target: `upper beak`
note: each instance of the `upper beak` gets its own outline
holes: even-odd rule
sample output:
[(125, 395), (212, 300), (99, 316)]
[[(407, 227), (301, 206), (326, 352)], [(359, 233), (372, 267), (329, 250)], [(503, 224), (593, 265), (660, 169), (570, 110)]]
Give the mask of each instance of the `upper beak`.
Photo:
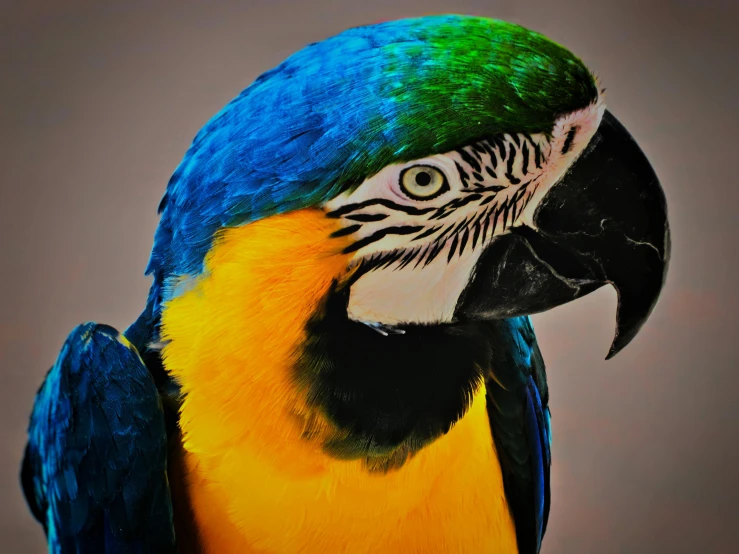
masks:
[(496, 238), (482, 255), (474, 274), (457, 307), (457, 316), (463, 319), (484, 319), (520, 316), (541, 312), (583, 296), (606, 284), (613, 284), (618, 294), (617, 322), (615, 336), (607, 358), (614, 356), (633, 339), (654, 308), (665, 279), (670, 253), (670, 239), (665, 196), (655, 173), (646, 157), (628, 132), (610, 112), (606, 111), (597, 132), (586, 149), (561, 180), (551, 188), (536, 210), (533, 219), (534, 227), (519, 226)]

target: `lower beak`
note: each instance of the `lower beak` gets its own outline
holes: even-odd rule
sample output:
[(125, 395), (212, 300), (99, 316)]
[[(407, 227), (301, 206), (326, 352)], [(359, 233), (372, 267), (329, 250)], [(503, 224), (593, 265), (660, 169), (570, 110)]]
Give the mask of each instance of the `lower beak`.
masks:
[(631, 341), (652, 312), (664, 283), (670, 255), (670, 238), (665, 196), (655, 173), (646, 157), (628, 132), (610, 112), (606, 111), (597, 132), (586, 149), (561, 180), (551, 188), (538, 207), (533, 218), (534, 227), (519, 226), (496, 238), (483, 253), (472, 278), (457, 307), (456, 314), (461, 319), (493, 319), (527, 315), (547, 310), (585, 295), (606, 284), (612, 284), (618, 293), (617, 323), (614, 340), (607, 358), (611, 358)]

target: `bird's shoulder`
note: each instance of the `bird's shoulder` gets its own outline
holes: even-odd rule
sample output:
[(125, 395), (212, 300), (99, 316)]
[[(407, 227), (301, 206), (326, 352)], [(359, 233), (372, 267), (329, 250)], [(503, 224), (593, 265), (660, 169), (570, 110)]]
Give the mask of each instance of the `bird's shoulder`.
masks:
[(79, 326), (69, 335), (58, 358), (37, 394), (30, 422), (28, 442), (22, 470), (22, 482), (25, 494), (33, 513), (45, 528), (50, 545), (63, 551), (102, 552), (109, 548), (134, 549), (140, 552), (175, 552), (171, 502), (166, 476), (167, 442), (163, 412), (155, 384), (134, 346), (112, 327), (88, 322)]

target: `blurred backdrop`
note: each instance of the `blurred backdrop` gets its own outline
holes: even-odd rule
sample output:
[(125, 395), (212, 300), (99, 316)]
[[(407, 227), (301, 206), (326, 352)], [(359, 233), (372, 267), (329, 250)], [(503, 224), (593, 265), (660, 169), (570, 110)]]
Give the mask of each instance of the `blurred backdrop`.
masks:
[(739, 550), (739, 419), (736, 414), (739, 385), (737, 274), (738, 268), (737, 97), (738, 2), (702, 1), (485, 0), (261, 1), (159, 1), (5, 0), (0, 25), (0, 296), (0, 552), (11, 554), (44, 553), (43, 531), (30, 517), (16, 479), (34, 394), (69, 331), (78, 323), (92, 319), (124, 329), (143, 307), (150, 281), (143, 274), (157, 221), (156, 208), (167, 181), (199, 127), (254, 78), (309, 42), (320, 40), (352, 26), (401, 17), (450, 12), (484, 15), (515, 21), (547, 35), (579, 54), (607, 86), (609, 107), (632, 132), (652, 162), (666, 189), (673, 232), (673, 262), (663, 297), (640, 336), (613, 361), (604, 362), (614, 327), (616, 295), (607, 289), (533, 319), (548, 367), (554, 435), (552, 515), (543, 551), (547, 554), (584, 553), (731, 553)]

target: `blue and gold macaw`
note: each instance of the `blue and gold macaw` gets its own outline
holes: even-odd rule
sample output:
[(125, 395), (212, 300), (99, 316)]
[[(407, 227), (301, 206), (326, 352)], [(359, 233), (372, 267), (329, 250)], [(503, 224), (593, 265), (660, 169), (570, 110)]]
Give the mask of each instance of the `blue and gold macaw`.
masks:
[(257, 79), (201, 129), (167, 186), (148, 270), (154, 279), (144, 314), (123, 333), (91, 322), (74, 329), (37, 395), (21, 477), (31, 509), (47, 533), (50, 552), (61, 553), (538, 553), (549, 511), (550, 423), (545, 369), (529, 317), (612, 283), (619, 295), (616, 335), (609, 357), (625, 347), (646, 320), (660, 294), (670, 253), (665, 198), (651, 166), (629, 134), (607, 110), (597, 80), (576, 56), (541, 35), (512, 24), (476, 17), (449, 15), (394, 21), (353, 29), (303, 49)]

